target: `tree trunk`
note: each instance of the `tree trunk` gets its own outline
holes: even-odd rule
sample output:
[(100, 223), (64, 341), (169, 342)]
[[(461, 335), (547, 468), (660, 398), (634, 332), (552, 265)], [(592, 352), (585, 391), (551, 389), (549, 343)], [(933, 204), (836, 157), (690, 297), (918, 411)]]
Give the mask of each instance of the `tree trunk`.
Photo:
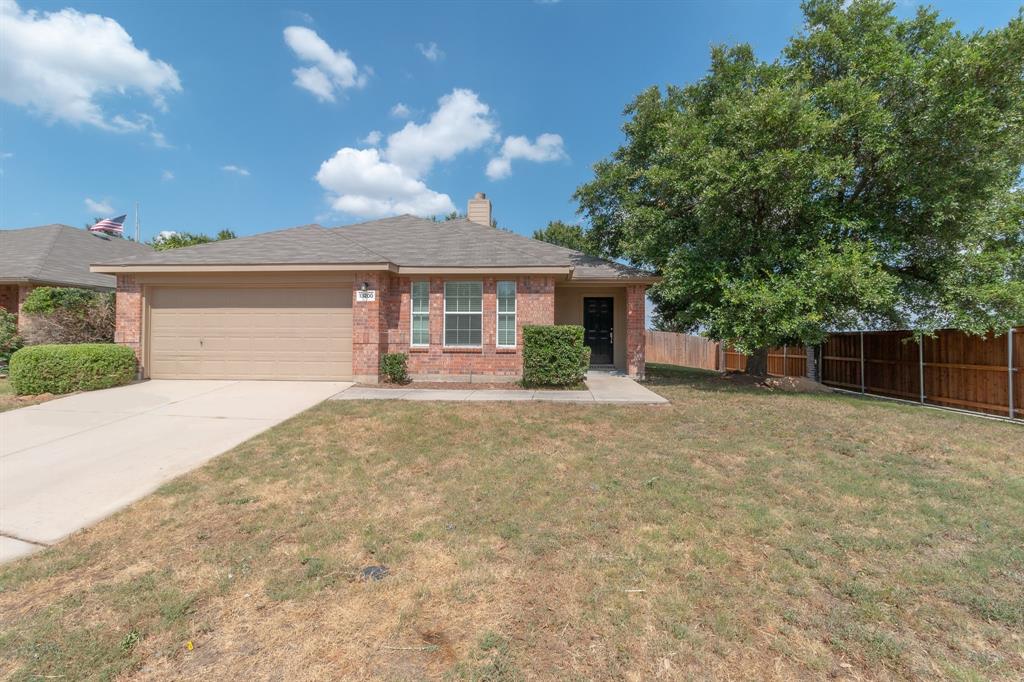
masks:
[(768, 375), (768, 347), (762, 347), (755, 350), (747, 359), (746, 370), (746, 374), (759, 378), (766, 378)]

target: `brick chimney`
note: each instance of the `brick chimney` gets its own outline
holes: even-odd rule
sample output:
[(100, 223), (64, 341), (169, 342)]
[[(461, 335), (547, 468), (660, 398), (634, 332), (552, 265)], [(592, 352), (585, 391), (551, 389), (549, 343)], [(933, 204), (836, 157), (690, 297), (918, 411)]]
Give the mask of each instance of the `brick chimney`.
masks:
[(483, 192), (477, 192), (473, 198), (469, 200), (468, 204), (467, 217), (469, 221), (489, 227), (492, 225), (492, 205), (490, 201)]

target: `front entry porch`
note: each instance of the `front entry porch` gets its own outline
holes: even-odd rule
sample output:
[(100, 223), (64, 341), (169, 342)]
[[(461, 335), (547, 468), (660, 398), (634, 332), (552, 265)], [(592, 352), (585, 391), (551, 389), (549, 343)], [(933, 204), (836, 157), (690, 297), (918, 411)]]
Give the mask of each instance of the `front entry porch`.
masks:
[(583, 326), (585, 331), (585, 342), (591, 349), (591, 366), (595, 368), (614, 368), (636, 378), (642, 378), (644, 373), (645, 287), (640, 285), (585, 285), (569, 283), (555, 286), (555, 324), (570, 324)]

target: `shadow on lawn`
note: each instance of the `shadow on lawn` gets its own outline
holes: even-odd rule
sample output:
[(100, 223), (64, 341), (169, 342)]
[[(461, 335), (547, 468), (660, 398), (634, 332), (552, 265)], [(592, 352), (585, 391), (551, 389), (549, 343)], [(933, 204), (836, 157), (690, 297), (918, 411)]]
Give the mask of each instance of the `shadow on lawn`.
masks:
[(764, 393), (764, 389), (736, 382), (725, 377), (717, 371), (683, 367), (670, 365), (647, 363), (646, 368), (646, 378), (644, 383), (649, 386), (673, 386), (686, 387), (702, 391), (723, 392)]

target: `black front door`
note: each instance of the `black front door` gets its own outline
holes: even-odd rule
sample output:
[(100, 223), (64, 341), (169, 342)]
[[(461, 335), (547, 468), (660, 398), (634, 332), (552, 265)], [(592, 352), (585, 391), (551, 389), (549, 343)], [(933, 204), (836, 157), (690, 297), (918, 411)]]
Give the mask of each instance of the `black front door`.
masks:
[(585, 344), (591, 348), (591, 365), (613, 364), (613, 297), (584, 297), (583, 302), (584, 307), (583, 324), (585, 331)]

